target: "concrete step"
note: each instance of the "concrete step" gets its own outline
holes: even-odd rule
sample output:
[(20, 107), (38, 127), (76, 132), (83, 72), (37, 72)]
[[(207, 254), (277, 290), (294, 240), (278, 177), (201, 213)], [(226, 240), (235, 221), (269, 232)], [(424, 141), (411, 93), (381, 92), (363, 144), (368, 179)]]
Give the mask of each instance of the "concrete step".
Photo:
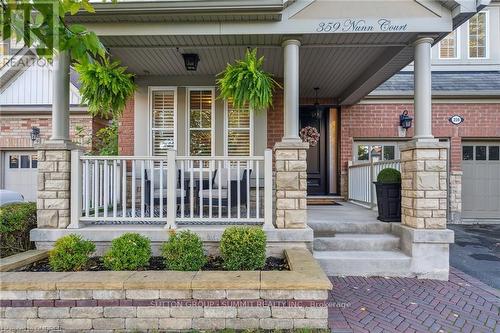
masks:
[(333, 236), (340, 233), (359, 234), (377, 234), (390, 233), (391, 225), (390, 223), (378, 222), (354, 222), (350, 221), (342, 222), (332, 222), (320, 221), (322, 222), (309, 221), (308, 225), (313, 229), (315, 237), (326, 237)]
[(399, 276), (410, 276), (410, 270), (411, 258), (397, 249), (392, 251), (315, 251), (314, 255), (327, 275), (334, 276), (362, 276), (366, 277), (373, 276), (386, 276), (390, 277)]
[(314, 240), (314, 251), (385, 251), (394, 250), (399, 249), (399, 244), (400, 240), (399, 237), (389, 234), (362, 234), (340, 233), (342, 234), (337, 234), (333, 237), (316, 237)]

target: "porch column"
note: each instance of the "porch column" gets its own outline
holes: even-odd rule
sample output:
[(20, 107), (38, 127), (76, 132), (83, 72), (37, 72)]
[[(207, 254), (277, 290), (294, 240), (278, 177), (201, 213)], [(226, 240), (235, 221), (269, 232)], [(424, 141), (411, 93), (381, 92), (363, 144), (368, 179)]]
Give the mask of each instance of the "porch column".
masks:
[(402, 222), (400, 228), (402, 250), (412, 257), (411, 271), (419, 277), (447, 280), (449, 272), (449, 243), (453, 243), (453, 232), (446, 229), (448, 200), (447, 191), (447, 171), (448, 143), (440, 142), (432, 136), (432, 111), (430, 51), (432, 38), (425, 37), (417, 40), (414, 44), (415, 59), (414, 70), (414, 84), (415, 137), (411, 141), (401, 147), (402, 205)]
[(66, 228), (70, 224), (71, 188), (71, 150), (78, 149), (70, 140), (69, 131), (69, 107), (70, 91), (69, 87), (70, 57), (68, 52), (64, 51), (54, 57), (53, 68), (52, 132), (51, 138), (38, 146), (38, 181), (37, 204), (37, 228)]
[(300, 141), (298, 134), (299, 134), (299, 55), (299, 48), (301, 44), (299, 40), (294, 39), (290, 39), (283, 42), (284, 56), (284, 134), (283, 141)]
[(432, 38), (425, 37), (423, 38), (419, 38), (414, 44), (414, 102), (415, 124), (415, 139), (433, 139), (432, 130), (432, 97), (431, 74), (431, 48), (433, 40)]
[(54, 57), (53, 66), (53, 94), (52, 117), (52, 133), (51, 140), (69, 141), (69, 110), (70, 90), (69, 86), (70, 82), (70, 57), (68, 51), (62, 51)]

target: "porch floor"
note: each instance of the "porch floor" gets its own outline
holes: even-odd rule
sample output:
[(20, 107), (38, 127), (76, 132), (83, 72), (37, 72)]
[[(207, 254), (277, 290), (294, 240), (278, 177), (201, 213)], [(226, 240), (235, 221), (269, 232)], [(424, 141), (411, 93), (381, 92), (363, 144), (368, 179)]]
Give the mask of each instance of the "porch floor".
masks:
[(368, 209), (349, 202), (339, 202), (339, 205), (318, 205), (308, 206), (308, 223), (330, 222), (332, 223), (339, 222), (364, 223), (382, 223), (377, 220), (377, 211)]

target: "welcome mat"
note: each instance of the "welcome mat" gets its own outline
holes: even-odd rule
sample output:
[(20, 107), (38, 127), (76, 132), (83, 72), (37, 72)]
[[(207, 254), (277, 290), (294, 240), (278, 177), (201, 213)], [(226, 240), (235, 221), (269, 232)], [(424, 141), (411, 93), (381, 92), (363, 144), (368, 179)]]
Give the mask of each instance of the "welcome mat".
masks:
[(310, 206), (317, 205), (341, 205), (335, 198), (321, 197), (316, 197), (318, 198), (312, 197), (308, 197), (307, 200), (307, 205), (312, 205)]

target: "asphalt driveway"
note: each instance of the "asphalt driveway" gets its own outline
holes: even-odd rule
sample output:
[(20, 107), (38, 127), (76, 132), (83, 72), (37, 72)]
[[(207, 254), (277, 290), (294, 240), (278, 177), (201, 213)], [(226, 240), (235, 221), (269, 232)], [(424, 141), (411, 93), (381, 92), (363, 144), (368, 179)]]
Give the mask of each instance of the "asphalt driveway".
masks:
[(500, 289), (500, 225), (477, 224), (475, 225), (448, 225), (449, 228), (455, 231), (455, 243), (451, 245), (450, 254), (450, 265), (478, 279), (489, 286)]

